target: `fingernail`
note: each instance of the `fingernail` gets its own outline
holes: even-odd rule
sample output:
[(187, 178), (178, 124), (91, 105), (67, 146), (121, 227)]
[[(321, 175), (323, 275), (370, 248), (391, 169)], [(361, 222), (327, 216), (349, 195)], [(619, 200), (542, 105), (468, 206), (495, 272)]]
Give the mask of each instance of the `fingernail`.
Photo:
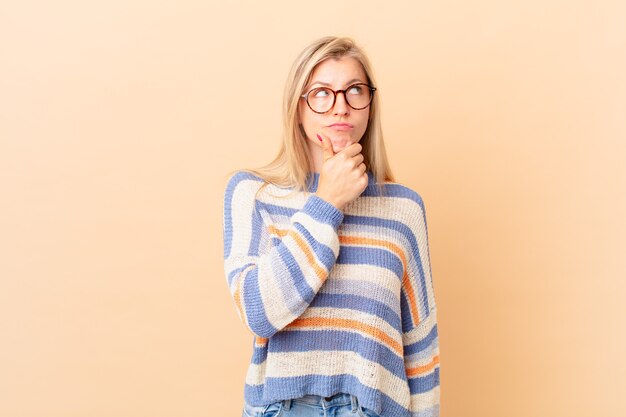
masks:
[(323, 141), (320, 135), (318, 134), (316, 134), (318, 139), (321, 141)]

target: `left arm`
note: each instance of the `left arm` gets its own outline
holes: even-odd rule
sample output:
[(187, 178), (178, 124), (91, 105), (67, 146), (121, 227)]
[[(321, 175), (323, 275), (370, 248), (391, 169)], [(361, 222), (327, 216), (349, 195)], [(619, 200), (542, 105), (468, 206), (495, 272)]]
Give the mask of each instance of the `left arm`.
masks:
[(411, 221), (410, 228), (412, 232), (410, 245), (411, 253), (407, 254), (407, 262), (406, 271), (403, 277), (401, 295), (402, 319), (402, 334), (405, 368), (411, 395), (410, 406), (411, 417), (439, 417), (440, 394), (439, 363), (439, 342), (437, 324), (437, 312), (431, 271), (425, 210), (423, 202), (418, 196), (416, 207), (418, 212)]

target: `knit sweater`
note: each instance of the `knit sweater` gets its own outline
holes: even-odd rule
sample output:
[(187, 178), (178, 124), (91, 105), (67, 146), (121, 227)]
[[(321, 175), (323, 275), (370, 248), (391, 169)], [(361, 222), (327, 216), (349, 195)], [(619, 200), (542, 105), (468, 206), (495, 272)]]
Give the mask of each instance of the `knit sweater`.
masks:
[(255, 193), (263, 183), (263, 179), (244, 171), (237, 171), (228, 178), (224, 192), (223, 225), (225, 277), (239, 318), (252, 333), (252, 356), (245, 379), (244, 400), (251, 405), (261, 406), (310, 394), (328, 397), (341, 392), (356, 395), (360, 404), (383, 417), (439, 417), (439, 349), (434, 289), (432, 280), (424, 203), (418, 193), (399, 183), (384, 182), (385, 193), (379, 195), (373, 174), (368, 170), (368, 186), (358, 197), (340, 209), (315, 194), (320, 173), (309, 172), (306, 191), (282, 199), (291, 189), (270, 184), (255, 197)]

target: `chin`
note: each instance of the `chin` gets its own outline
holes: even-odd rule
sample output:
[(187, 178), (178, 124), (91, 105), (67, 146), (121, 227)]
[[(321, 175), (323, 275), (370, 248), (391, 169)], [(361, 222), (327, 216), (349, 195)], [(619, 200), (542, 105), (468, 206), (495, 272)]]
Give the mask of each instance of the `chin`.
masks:
[(336, 152), (337, 152), (345, 148), (353, 143), (353, 141), (349, 140), (351, 141), (342, 141), (338, 143), (334, 142), (332, 142), (333, 147), (335, 151)]

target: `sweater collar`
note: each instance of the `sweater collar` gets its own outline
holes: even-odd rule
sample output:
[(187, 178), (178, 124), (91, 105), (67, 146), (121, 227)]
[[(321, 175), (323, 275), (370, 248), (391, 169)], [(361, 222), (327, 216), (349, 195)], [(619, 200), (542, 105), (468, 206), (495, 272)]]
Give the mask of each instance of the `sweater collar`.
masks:
[[(315, 192), (318, 186), (320, 174), (319, 172), (309, 172), (306, 177), (307, 187), (308, 192)], [(368, 187), (373, 184), (375, 184), (375, 177), (372, 171), (366, 171), (368, 178)]]

